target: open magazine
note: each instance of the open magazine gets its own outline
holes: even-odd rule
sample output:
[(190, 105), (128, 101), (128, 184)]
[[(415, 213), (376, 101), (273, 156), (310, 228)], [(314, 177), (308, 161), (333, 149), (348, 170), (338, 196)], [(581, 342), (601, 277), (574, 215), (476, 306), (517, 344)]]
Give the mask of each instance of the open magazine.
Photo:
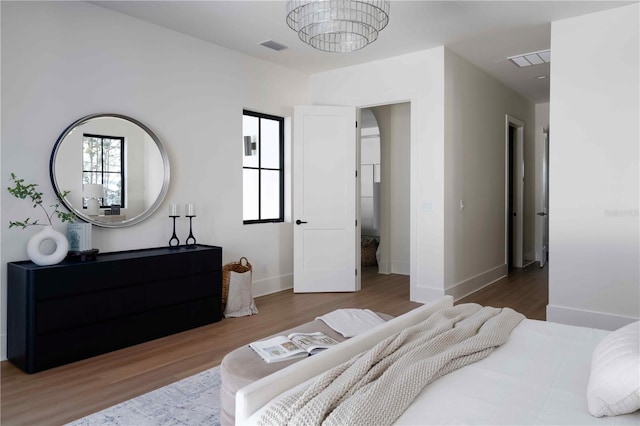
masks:
[(266, 340), (249, 343), (249, 345), (262, 359), (268, 363), (280, 362), (311, 355), (328, 348), (339, 343), (339, 342), (322, 332), (314, 332), (312, 333), (293, 333), (287, 336), (277, 336)]

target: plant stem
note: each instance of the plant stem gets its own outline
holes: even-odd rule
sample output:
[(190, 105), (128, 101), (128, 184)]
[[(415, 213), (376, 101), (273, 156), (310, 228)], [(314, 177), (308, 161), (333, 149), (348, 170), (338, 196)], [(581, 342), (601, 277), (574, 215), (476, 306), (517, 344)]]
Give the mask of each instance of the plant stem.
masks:
[(42, 203), (37, 204), (41, 207), (44, 212), (46, 217), (48, 221), (50, 226), (52, 226), (52, 224), (51, 217), (47, 211), (42, 205)]

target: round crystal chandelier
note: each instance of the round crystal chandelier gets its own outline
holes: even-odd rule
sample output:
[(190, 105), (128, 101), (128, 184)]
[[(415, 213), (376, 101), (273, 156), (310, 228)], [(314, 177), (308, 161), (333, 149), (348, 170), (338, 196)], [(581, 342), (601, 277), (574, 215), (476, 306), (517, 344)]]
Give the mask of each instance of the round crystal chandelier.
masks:
[(287, 15), (286, 20), (289, 27), (298, 33), (299, 38), (304, 42), (321, 51), (342, 53), (355, 51), (363, 48), (377, 39), (380, 31), (385, 28), (389, 20), (390, 1), (374, 0), (288, 0), (287, 5)]

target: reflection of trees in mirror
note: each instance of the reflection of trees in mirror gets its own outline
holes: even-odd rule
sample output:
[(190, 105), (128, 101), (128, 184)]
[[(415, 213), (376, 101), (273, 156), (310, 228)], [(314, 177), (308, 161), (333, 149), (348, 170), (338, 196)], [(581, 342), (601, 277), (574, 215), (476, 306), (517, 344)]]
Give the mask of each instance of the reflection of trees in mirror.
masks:
[[(16, 186), (7, 188), (10, 193), (14, 196), (21, 199), (29, 198), (33, 203), (33, 208), (40, 207), (45, 213), (49, 225), (52, 225), (52, 217), (57, 216), (63, 222), (74, 222), (76, 218), (75, 214), (62, 211), (58, 208), (61, 206), (61, 198), (65, 197), (69, 192), (68, 190), (58, 194), (58, 202), (49, 206), (54, 209), (50, 212), (43, 206), (42, 193), (36, 190), (37, 184), (24, 184), (24, 179), (20, 179), (13, 173), (11, 173), (11, 180)], [(48, 225), (45, 223), (39, 223), (37, 219), (33, 221), (29, 217), (22, 221), (10, 221), (9, 228), (16, 226), (24, 228), (35, 225)]]
[[(105, 197), (101, 199), (101, 208), (117, 205), (125, 207), (125, 203), (123, 187), (122, 183), (125, 182), (124, 161), (124, 137), (88, 134), (83, 134), (83, 184), (102, 184), (104, 188)], [(83, 207), (87, 207), (87, 200), (83, 200)]]

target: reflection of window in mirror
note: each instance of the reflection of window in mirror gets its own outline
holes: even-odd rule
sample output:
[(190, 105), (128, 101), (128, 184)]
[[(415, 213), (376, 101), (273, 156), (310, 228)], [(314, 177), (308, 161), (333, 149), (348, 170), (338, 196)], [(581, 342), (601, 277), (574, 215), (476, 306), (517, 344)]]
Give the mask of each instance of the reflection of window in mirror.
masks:
[[(105, 196), (101, 201), (101, 208), (108, 207), (114, 205), (125, 206), (125, 196), (124, 185), (125, 181), (124, 170), (124, 137), (89, 134), (83, 134), (83, 184), (102, 184), (104, 188)], [(83, 199), (83, 207), (86, 207), (87, 200)]]

